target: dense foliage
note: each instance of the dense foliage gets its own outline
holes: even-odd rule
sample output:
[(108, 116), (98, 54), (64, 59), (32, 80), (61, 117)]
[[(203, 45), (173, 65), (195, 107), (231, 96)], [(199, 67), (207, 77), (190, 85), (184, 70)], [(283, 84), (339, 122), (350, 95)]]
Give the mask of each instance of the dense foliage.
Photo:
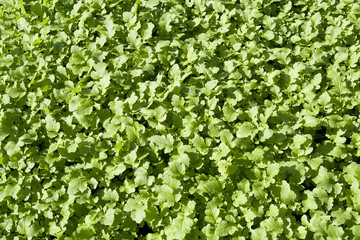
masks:
[(360, 79), (360, 3), (355, 0), (123, 0), (0, 0), (0, 239), (253, 239), (360, 239), (360, 132), (359, 127)]

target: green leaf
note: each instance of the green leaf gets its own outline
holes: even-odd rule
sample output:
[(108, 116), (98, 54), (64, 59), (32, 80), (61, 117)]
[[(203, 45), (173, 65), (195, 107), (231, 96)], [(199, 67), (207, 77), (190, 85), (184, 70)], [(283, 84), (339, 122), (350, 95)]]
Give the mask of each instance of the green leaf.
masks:
[(190, 232), (192, 228), (194, 221), (191, 219), (187, 217), (180, 215), (173, 219), (172, 218), (170, 225), (166, 226), (165, 228), (165, 232), (166, 236), (170, 239), (185, 239), (185, 238)]
[(237, 228), (232, 224), (226, 221), (221, 221), (223, 222), (220, 222), (218, 226), (217, 226), (215, 230), (215, 234), (222, 237), (225, 236), (232, 235), (236, 232)]
[(18, 24), (19, 29), (23, 30), (27, 32), (30, 32), (31, 28), (31, 25), (27, 22), (25, 18), (21, 17), (22, 18), (19, 18), (17, 22)]
[(80, 106), (81, 102), (82, 99), (78, 96), (74, 96), (74, 98), (73, 96), (69, 102), (69, 111), (73, 112), (77, 110), (76, 109)]
[(277, 218), (272, 217), (265, 220), (261, 223), (261, 227), (262, 226), (269, 232), (274, 232), (278, 234), (281, 234), (283, 231), (283, 223), (282, 219), (278, 218)]
[(19, 220), (17, 227), (17, 231), (21, 234), (31, 237), (34, 237), (40, 234), (41, 233), (41, 229), (40, 225), (36, 222), (33, 221), (34, 218), (30, 216), (25, 216)]
[(110, 209), (107, 209), (105, 213), (103, 219), (102, 217), (101, 222), (103, 225), (110, 226), (113, 224), (115, 216), (115, 210), (112, 208), (108, 208)]
[(134, 174), (135, 176), (135, 177), (134, 181), (136, 185), (143, 185), (147, 184), (147, 169), (143, 168), (145, 167), (139, 167), (141, 168), (137, 168)]
[(207, 204), (207, 209), (205, 211), (206, 216), (205, 217), (205, 221), (213, 223), (216, 223), (220, 212), (220, 210), (216, 205), (216, 203), (212, 202), (211, 202)]
[(328, 192), (331, 192), (335, 182), (335, 179), (334, 174), (331, 173), (327, 171), (327, 169), (322, 166), (321, 165), (317, 176), (313, 179), (314, 183), (316, 183), (318, 188), (319, 187), (322, 188)]
[(152, 33), (155, 26), (152, 22), (146, 22), (145, 25), (144, 29), (142, 31), (142, 38), (143, 40), (147, 40), (151, 38), (152, 37)]
[(333, 222), (336, 226), (345, 224), (345, 222), (352, 219), (351, 209), (349, 208), (348, 208), (345, 210), (341, 208), (340, 207), (337, 211), (333, 211), (331, 215), (335, 218), (334, 222)]
[(76, 113), (79, 115), (90, 115), (92, 113), (93, 109), (93, 102), (89, 99), (82, 99), (79, 105), (76, 110)]
[(55, 133), (59, 132), (60, 128), (60, 123), (56, 122), (54, 118), (50, 115), (47, 115), (45, 119), (46, 128), (49, 133), (49, 137), (56, 137), (57, 134)]
[(338, 95), (340, 97), (344, 94), (348, 92), (346, 85), (345, 79), (344, 78), (341, 74), (339, 69), (335, 66), (331, 66), (329, 69), (327, 74), (328, 76), (331, 80), (334, 87), (335, 91)]
[(224, 106), (223, 109), (225, 119), (229, 122), (232, 122), (236, 120), (238, 116), (238, 112), (236, 112), (234, 108), (230, 105), (228, 105), (228, 104)]
[(274, 31), (268, 31), (270, 30), (266, 31), (264, 34), (264, 37), (268, 40), (273, 40), (275, 36), (273, 32)]
[(246, 138), (253, 135), (255, 132), (255, 128), (250, 122), (246, 122), (242, 124), (238, 129), (236, 133), (236, 136), (239, 138)]
[(5, 150), (8, 156), (11, 156), (17, 152), (19, 152), (21, 150), (19, 145), (16, 143), (12, 141), (8, 141), (4, 147), (4, 151)]
[(149, 138), (150, 142), (154, 143), (161, 151), (163, 148), (165, 153), (169, 153), (173, 150), (174, 138), (172, 137), (173, 136), (169, 134), (165, 136), (163, 135), (160, 136), (160, 135), (153, 136)]
[(344, 230), (340, 227), (332, 225), (329, 225), (328, 228), (328, 233), (330, 238), (333, 239), (342, 239), (342, 238), (344, 234)]
[(42, 16), (42, 5), (39, 3), (37, 2), (31, 5), (31, 12), (40, 17)]
[(72, 54), (71, 56), (72, 60), (75, 64), (81, 64), (85, 63), (86, 57), (85, 59), (85, 54), (84, 50), (80, 47), (75, 45), (73, 45), (70, 50)]
[(210, 80), (212, 81), (207, 81), (205, 84), (203, 91), (206, 95), (210, 95), (215, 91), (213, 91), (216, 87), (218, 83), (218, 80)]
[(280, 193), (280, 197), (281, 201), (285, 203), (286, 204), (290, 204), (294, 202), (296, 198), (296, 193), (292, 190), (291, 190), (290, 186), (286, 181), (282, 181), (281, 189)]
[(279, 210), (277, 206), (272, 204), (271, 204), (268, 211), (266, 213), (268, 216), (273, 217), (277, 217), (279, 213)]
[(146, 214), (144, 210), (136, 210), (132, 212), (131, 215), (132, 219), (137, 223), (139, 223), (137, 224), (141, 223), (146, 216)]
[(115, 165), (110, 165), (106, 167), (106, 177), (110, 179), (112, 179), (116, 176), (118, 176), (126, 170), (126, 166), (123, 163), (119, 163), (121, 164), (118, 164), (114, 166)]
[(14, 184), (8, 184), (8, 186), (7, 184), (1, 194), (3, 199), (4, 197), (9, 196), (10, 196), (14, 198), (15, 200), (17, 197), (17, 195), (20, 190), (21, 190), (21, 186), (17, 184), (16, 185)]
[(133, 28), (131, 31), (130, 29), (128, 36), (128, 40), (130, 44), (130, 47), (133, 48), (137, 49), (139, 48), (141, 44), (141, 40), (138, 36), (138, 34)]
[(220, 131), (220, 138), (221, 142), (222, 142), (231, 148), (233, 147), (233, 139), (234, 137), (231, 132), (227, 129)]
[(192, 139), (192, 142), (194, 146), (200, 153), (205, 154), (206, 154), (208, 150), (208, 146), (204, 139), (201, 136), (197, 135)]
[(307, 194), (307, 199), (303, 200), (303, 202), (302, 202), (305, 209), (316, 209), (318, 208), (318, 204), (317, 204), (316, 200), (312, 194)]
[(103, 200), (108, 201), (113, 201), (115, 202), (119, 200), (119, 195), (116, 190), (105, 189), (104, 191), (104, 195), (102, 197)]
[(84, 192), (88, 187), (88, 182), (86, 178), (84, 177), (79, 177), (71, 180), (68, 185), (68, 190), (67, 192), (71, 195), (73, 195), (79, 192)]
[(257, 228), (254, 230), (252, 230), (251, 237), (252, 240), (267, 240), (268, 238), (266, 232), (266, 230), (262, 228)]
[(311, 15), (311, 20), (315, 26), (319, 25), (321, 23), (322, 17), (320, 13), (321, 12), (316, 12), (312, 17)]
[(355, 225), (351, 227), (352, 233), (353, 231), (354, 237), (357, 238), (355, 239), (360, 238), (360, 225)]
[(184, 175), (186, 171), (186, 167), (185, 164), (179, 161), (174, 161), (169, 163), (169, 166), (173, 174), (178, 175)]

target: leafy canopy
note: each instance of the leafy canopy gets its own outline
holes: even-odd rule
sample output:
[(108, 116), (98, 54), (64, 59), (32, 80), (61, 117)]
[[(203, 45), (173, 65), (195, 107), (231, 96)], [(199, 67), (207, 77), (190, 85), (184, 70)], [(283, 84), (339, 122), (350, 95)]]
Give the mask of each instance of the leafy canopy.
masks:
[(360, 3), (354, 0), (285, 1), (273, 0), (135, 0), (45, 0), (41, 1), (19, 0), (0, 0), (0, 239), (254, 239), (360, 239), (360, 154), (359, 111)]

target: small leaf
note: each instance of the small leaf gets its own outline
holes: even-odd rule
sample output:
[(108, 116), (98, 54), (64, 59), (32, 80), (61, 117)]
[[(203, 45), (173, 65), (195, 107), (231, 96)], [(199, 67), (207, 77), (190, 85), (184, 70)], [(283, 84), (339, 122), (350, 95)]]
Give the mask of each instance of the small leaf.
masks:
[(110, 209), (107, 209), (105, 213), (103, 219), (102, 217), (101, 223), (107, 226), (111, 226), (113, 224), (115, 216), (115, 210), (112, 208), (108, 208)]
[(255, 130), (254, 126), (249, 122), (246, 122), (242, 124), (238, 129), (236, 133), (236, 136), (239, 138), (245, 138), (251, 136), (253, 133), (254, 135)]
[(268, 30), (268, 32), (267, 30), (264, 34), (264, 37), (268, 40), (273, 40), (275, 36), (273, 32), (273, 31)]
[(256, 228), (256, 229), (252, 231), (251, 238), (251, 240), (267, 240), (268, 238), (266, 232), (266, 230), (262, 228)]
[(215, 230), (215, 234), (222, 237), (225, 236), (232, 235), (236, 232), (237, 228), (232, 224), (226, 221), (222, 221), (216, 228)]
[(174, 140), (172, 136), (172, 135), (169, 134), (165, 136), (163, 135), (156, 135), (149, 138), (152, 143), (156, 144), (159, 148), (160, 150), (164, 149), (165, 151), (163, 152), (168, 153), (170, 153), (173, 149)]
[(207, 153), (208, 149), (208, 148), (207, 144), (206, 144), (204, 139), (198, 135), (196, 135), (192, 140), (192, 142), (195, 147), (200, 153), (205, 154)]
[(296, 195), (294, 191), (292, 190), (291, 189), (289, 184), (284, 180), (282, 183), (281, 189), (280, 196), (281, 201), (285, 203), (286, 204), (290, 204), (294, 202), (296, 197)]
[(40, 17), (42, 16), (42, 5), (38, 2), (37, 2), (31, 5), (31, 12)]
[(232, 133), (227, 129), (220, 131), (220, 140), (224, 143), (231, 148), (233, 147), (233, 140), (232, 142), (234, 135), (233, 137)]
[(56, 122), (54, 118), (50, 115), (47, 115), (45, 119), (46, 127), (47, 131), (48, 131), (52, 133), (57, 133), (60, 129), (60, 123)]

